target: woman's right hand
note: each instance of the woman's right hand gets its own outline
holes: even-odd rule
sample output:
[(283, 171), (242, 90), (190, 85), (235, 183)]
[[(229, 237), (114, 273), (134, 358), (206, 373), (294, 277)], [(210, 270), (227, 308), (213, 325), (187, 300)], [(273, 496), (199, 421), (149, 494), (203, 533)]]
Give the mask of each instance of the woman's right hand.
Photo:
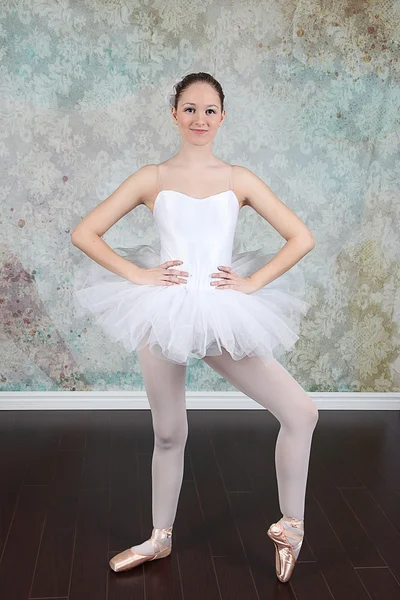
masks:
[(176, 265), (182, 264), (182, 261), (176, 260), (169, 260), (156, 267), (150, 268), (140, 268), (139, 272), (135, 274), (135, 278), (133, 283), (140, 285), (157, 285), (166, 286), (184, 283), (187, 283), (187, 279), (183, 279), (189, 275), (188, 272), (170, 268)]

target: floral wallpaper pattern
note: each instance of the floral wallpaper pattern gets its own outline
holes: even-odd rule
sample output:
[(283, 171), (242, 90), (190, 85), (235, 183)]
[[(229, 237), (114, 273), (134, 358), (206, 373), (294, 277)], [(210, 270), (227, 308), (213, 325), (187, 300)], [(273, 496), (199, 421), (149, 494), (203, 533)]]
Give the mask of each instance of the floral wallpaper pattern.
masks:
[[(302, 322), (300, 340), (281, 362), (308, 391), (400, 391), (400, 248), (399, 243), (400, 115), (400, 3), (392, 1), (257, 1), (241, 2), (121, 0), (4, 0), (0, 7), (0, 144), (1, 166), (0, 207), (0, 383), (2, 391), (123, 390), (144, 389), (137, 358), (109, 340), (92, 319), (82, 313), (73, 296), (72, 281), (74, 270), (89, 258), (71, 244), (70, 233), (81, 218), (143, 164), (162, 162), (179, 150), (180, 140), (165, 100), (172, 83), (190, 71), (208, 71), (221, 82), (226, 96), (227, 117), (214, 142), (213, 152), (225, 161), (251, 168), (309, 226), (317, 246), (299, 263), (304, 271), (311, 308)], [(156, 242), (157, 234), (150, 210), (141, 205), (116, 224), (103, 238), (113, 247)], [(274, 229), (248, 206), (240, 212), (235, 244), (246, 251), (263, 246), (276, 252), (284, 242)], [(187, 390), (230, 390), (232, 386), (200, 360), (187, 370)]]

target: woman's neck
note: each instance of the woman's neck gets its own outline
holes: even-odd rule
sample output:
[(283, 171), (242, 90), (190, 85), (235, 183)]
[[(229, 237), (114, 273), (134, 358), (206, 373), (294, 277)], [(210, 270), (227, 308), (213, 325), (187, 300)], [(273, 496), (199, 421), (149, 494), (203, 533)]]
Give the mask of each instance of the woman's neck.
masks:
[(180, 151), (173, 157), (174, 161), (188, 168), (195, 168), (212, 166), (219, 162), (213, 153), (211, 144), (204, 146), (195, 146), (192, 144), (188, 144), (183, 142)]

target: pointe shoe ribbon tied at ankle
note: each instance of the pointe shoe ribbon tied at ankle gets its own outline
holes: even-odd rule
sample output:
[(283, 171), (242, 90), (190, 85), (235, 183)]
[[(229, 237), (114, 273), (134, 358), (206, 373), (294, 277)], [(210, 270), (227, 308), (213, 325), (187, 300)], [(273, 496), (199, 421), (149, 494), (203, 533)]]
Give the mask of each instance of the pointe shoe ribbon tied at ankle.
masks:
[[(295, 544), (291, 544), (288, 540), (286, 536), (285, 528), (279, 520), (278, 522), (271, 525), (267, 533), (270, 538), (273, 542), (275, 546), (275, 555), (276, 575), (281, 582), (287, 582), (292, 574), (296, 561), (295, 551), (299, 551), (304, 536), (291, 531), (289, 537), (298, 540)], [(291, 518), (287, 520), (291, 526), (301, 528), (303, 527), (303, 521), (298, 521)]]
[(171, 527), (164, 529), (153, 528), (152, 533), (151, 540), (155, 550), (154, 554), (141, 554), (134, 551), (131, 547), (113, 557), (109, 562), (110, 567), (116, 572), (128, 570), (137, 566), (145, 562), (163, 558), (169, 555), (172, 549), (172, 541), (168, 539), (172, 537), (172, 525)]

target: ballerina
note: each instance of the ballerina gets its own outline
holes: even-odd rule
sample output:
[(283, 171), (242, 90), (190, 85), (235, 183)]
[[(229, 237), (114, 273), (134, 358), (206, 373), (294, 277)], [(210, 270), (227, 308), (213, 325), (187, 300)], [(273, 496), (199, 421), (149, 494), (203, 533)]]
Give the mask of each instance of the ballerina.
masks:
[[(304, 285), (303, 277), (296, 263), (315, 246), (314, 238), (305, 224), (248, 168), (228, 164), (213, 155), (212, 142), (226, 115), (222, 86), (208, 73), (187, 74), (175, 87), (171, 100), (171, 115), (182, 136), (182, 147), (176, 155), (160, 164), (149, 164), (136, 171), (77, 225), (71, 235), (72, 243), (92, 259), (91, 267), (80, 269), (75, 278), (75, 293), (80, 303), (94, 314), (97, 321), (112, 339), (137, 354), (151, 410), (155, 441), (152, 463), (152, 501), (153, 531), (148, 539), (121, 552), (110, 560), (110, 567), (117, 572), (127, 570), (145, 562), (169, 556), (172, 548), (172, 533), (183, 476), (184, 454), (188, 431), (185, 397), (186, 368), (190, 360), (201, 359), (238, 389), (270, 411), (281, 424), (276, 443), (275, 458), (281, 518), (269, 527), (267, 534), (275, 546), (276, 574), (281, 583), (289, 580), (303, 543), (305, 496), (312, 436), (318, 419), (318, 411), (310, 396), (276, 359), (296, 344), (301, 320), (311, 306), (301, 297)], [(107, 230), (128, 212), (143, 204), (152, 212), (160, 235), (161, 249), (146, 245), (112, 249), (101, 239)], [(233, 250), (233, 240), (239, 212), (245, 206), (251, 206), (287, 240), (277, 254), (266, 254), (264, 249), (239, 253)]]

